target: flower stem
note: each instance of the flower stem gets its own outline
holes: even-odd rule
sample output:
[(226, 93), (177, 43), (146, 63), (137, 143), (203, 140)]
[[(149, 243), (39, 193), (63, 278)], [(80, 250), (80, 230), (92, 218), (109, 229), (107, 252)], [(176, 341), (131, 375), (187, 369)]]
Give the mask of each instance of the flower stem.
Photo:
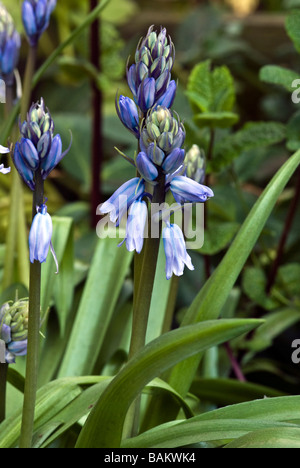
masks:
[[(156, 269), (158, 255), (160, 243), (161, 221), (159, 228), (159, 236), (151, 237), (151, 219), (149, 219), (148, 237), (145, 241), (145, 245), (142, 252), (143, 256), (140, 261), (135, 260), (135, 266), (139, 267), (134, 273), (135, 278), (134, 283), (135, 288), (134, 293), (133, 309), (132, 330), (131, 340), (129, 354), (129, 359), (145, 346), (148, 320)], [(137, 398), (129, 410), (125, 423), (123, 434), (125, 438), (137, 434), (140, 406), (140, 398)], [(165, 176), (161, 175), (154, 189), (152, 204), (162, 204), (165, 200)]]
[[(40, 315), (41, 270), (41, 265), (38, 261), (34, 261), (30, 266), (29, 306), (28, 329), (28, 341), (26, 365), (26, 370), (22, 422), (19, 448), (31, 448), (34, 424), (34, 416), (36, 396), (37, 387), (38, 367), (39, 345)], [(33, 198), (33, 202), (32, 213), (34, 218), (36, 212), (36, 207), (41, 205), (44, 200), (44, 183), (40, 171), (36, 171), (35, 184), (36, 186)]]

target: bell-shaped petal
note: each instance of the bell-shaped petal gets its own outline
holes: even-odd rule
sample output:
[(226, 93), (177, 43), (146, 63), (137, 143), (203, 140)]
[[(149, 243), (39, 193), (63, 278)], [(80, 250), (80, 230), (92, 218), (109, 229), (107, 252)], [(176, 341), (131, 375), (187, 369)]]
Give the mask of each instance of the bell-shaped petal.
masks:
[(114, 193), (108, 200), (101, 205), (100, 210), (100, 214), (105, 214), (109, 213), (110, 219), (114, 224), (116, 221), (118, 226), (123, 216), (134, 201), (143, 196), (145, 187), (145, 183), (143, 179), (136, 177), (126, 182), (120, 187)]
[(148, 78), (143, 79), (139, 87), (137, 95), (137, 102), (142, 112), (146, 113), (153, 105), (155, 101), (155, 80), (154, 78), (150, 78), (146, 77)]
[(23, 160), (28, 167), (32, 170), (35, 171), (39, 166), (40, 161), (39, 158), (38, 153), (34, 145), (30, 139), (28, 139), (22, 138), (20, 142), (20, 150), (22, 154)]
[(57, 134), (53, 139), (51, 145), (50, 151), (49, 151), (47, 156), (42, 160), (41, 165), (41, 170), (43, 178), (44, 180), (48, 175), (60, 161), (61, 160), (63, 156), (62, 149), (62, 143), (61, 138), (59, 134)]
[(147, 222), (148, 216), (148, 210), (146, 202), (141, 200), (137, 200), (133, 202), (129, 209), (126, 230), (126, 247), (128, 251), (134, 251), (134, 250), (138, 253), (142, 251), (145, 234), (145, 227)]
[(212, 190), (204, 185), (200, 184), (189, 178), (184, 176), (176, 176), (171, 180), (170, 185), (170, 189), (176, 201), (179, 196), (181, 201), (194, 203), (195, 202), (204, 202), (208, 199), (214, 196), (214, 194)]
[(170, 81), (170, 82), (166, 91), (157, 101), (157, 105), (159, 105), (167, 108), (171, 108), (173, 104), (175, 99), (176, 93), (177, 88), (176, 83), (174, 80)]
[(5, 169), (4, 164), (1, 164), (0, 167), (0, 173), (6, 174), (10, 172), (11, 170), (11, 168), (10, 167), (6, 168)]
[(11, 341), (7, 346), (8, 351), (16, 356), (25, 356), (27, 353), (27, 339), (25, 340), (15, 341)]
[(37, 149), (39, 157), (42, 161), (48, 155), (50, 150), (52, 146), (52, 141), (51, 132), (49, 131), (42, 135), (37, 144)]
[(6, 154), (10, 152), (10, 149), (7, 148), (1, 145), (0, 146), (0, 154)]
[(144, 179), (151, 182), (155, 180), (158, 176), (158, 171), (156, 167), (153, 163), (144, 152), (141, 152), (137, 155), (136, 160), (136, 166), (139, 172)]
[(149, 157), (153, 162), (155, 164), (160, 166), (163, 162), (165, 157), (165, 155), (164, 151), (160, 148), (158, 147), (156, 143), (151, 143), (148, 148), (147, 150), (147, 154)]
[(119, 117), (124, 126), (130, 130), (138, 139), (139, 137), (139, 120), (138, 111), (136, 105), (133, 100), (127, 97), (121, 95), (119, 99), (119, 107), (116, 101), (116, 109)]
[(14, 154), (13, 158), (14, 164), (18, 172), (24, 181), (32, 191), (35, 189), (34, 177), (34, 173), (25, 163), (22, 155), (20, 149), (20, 144), (17, 142), (14, 149)]
[(176, 148), (166, 157), (162, 166), (165, 172), (168, 173), (172, 173), (175, 171), (183, 164), (185, 156), (185, 152), (184, 150), (179, 148)]
[(48, 254), (51, 242), (52, 232), (52, 221), (51, 217), (47, 212), (47, 208), (45, 204), (38, 208), (38, 211), (33, 220), (29, 235), (29, 244), (30, 262), (33, 263), (37, 261), (41, 263), (45, 262)]
[(178, 225), (168, 223), (166, 227), (163, 230), (163, 241), (166, 259), (166, 277), (169, 281), (173, 274), (180, 277), (183, 273), (185, 264), (190, 270), (194, 270), (191, 260), (190, 256), (187, 254), (184, 237), (182, 232)]
[(30, 1), (26, 0), (25, 0), (22, 5), (22, 17), (23, 23), (26, 33), (29, 38), (35, 36), (37, 33), (37, 28), (34, 9), (33, 6)]

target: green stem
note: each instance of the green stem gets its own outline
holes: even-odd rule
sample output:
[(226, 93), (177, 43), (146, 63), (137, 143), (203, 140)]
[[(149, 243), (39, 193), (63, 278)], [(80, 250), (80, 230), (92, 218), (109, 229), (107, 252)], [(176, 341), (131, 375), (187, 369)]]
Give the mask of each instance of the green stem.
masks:
[[(34, 416), (37, 386), (38, 368), (39, 346), (40, 314), (41, 275), (41, 263), (35, 260), (30, 266), (29, 306), (28, 329), (28, 341), (26, 367), (23, 410), (20, 441), (19, 448), (31, 448), (34, 425)], [(34, 218), (36, 212), (36, 207), (41, 205), (44, 200), (44, 183), (40, 171), (36, 171), (35, 184), (36, 186), (33, 198), (32, 214)]]
[[(150, 307), (155, 276), (158, 255), (160, 242), (160, 236), (152, 237), (149, 228), (149, 236), (145, 242), (142, 267), (140, 273), (140, 277), (138, 291), (134, 291), (135, 297), (134, 302), (132, 332), (129, 355), (129, 359), (145, 346), (145, 342), (148, 322), (148, 318)], [(165, 199), (165, 178), (163, 175), (155, 187), (152, 202), (152, 204), (162, 204)]]
[[(148, 321), (155, 275), (160, 242), (161, 222), (159, 228), (159, 236), (151, 237), (151, 217), (149, 223), (149, 235), (145, 242), (144, 248), (142, 254), (141, 260), (135, 259), (135, 267), (139, 267), (134, 273), (134, 295), (133, 308), (132, 331), (129, 355), (130, 359), (140, 350), (145, 346)], [(138, 398), (130, 408), (128, 412), (124, 427), (123, 435), (125, 438), (135, 435), (137, 432), (140, 408), (140, 398)], [(152, 204), (162, 204), (165, 200), (165, 176), (162, 175), (154, 189)]]

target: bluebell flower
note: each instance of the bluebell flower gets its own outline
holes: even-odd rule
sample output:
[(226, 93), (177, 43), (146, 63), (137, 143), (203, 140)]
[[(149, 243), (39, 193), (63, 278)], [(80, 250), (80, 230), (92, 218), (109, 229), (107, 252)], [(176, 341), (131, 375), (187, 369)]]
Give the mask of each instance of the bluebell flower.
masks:
[(193, 180), (187, 177), (183, 176), (176, 176), (171, 179), (168, 185), (175, 199), (179, 204), (184, 202), (191, 203), (206, 202), (210, 198), (214, 196), (213, 191), (208, 187), (204, 185), (200, 184)]
[(128, 216), (126, 228), (126, 247), (128, 251), (134, 251), (134, 250), (138, 253), (140, 253), (143, 247), (144, 238), (145, 232), (145, 227), (147, 222), (148, 216), (148, 210), (146, 202), (140, 199), (133, 202), (130, 207), (128, 212)]
[(116, 109), (119, 117), (124, 126), (130, 130), (138, 139), (139, 137), (139, 119), (138, 110), (136, 105), (133, 100), (125, 96), (121, 95), (118, 102), (116, 100)]
[(51, 13), (52, 13), (56, 6), (56, 0), (24, 0), (22, 7), (22, 17), (23, 23), (29, 42), (31, 46), (36, 46), (38, 42), (40, 37), (49, 25)]
[(13, 78), (14, 71), (16, 67), (18, 62), (21, 43), (20, 35), (15, 29), (14, 24), (12, 18), (3, 5), (0, 5), (0, 77), (4, 79), (4, 80), (7, 85), (11, 85)]
[(185, 242), (183, 234), (181, 230), (178, 225), (174, 224), (166, 223), (167, 224), (163, 231), (163, 240), (164, 248), (166, 259), (166, 278), (169, 280), (174, 273), (177, 277), (183, 275), (185, 264), (190, 270), (194, 270), (191, 259), (186, 250)]
[(33, 263), (37, 261), (41, 263), (45, 262), (50, 248), (52, 233), (52, 221), (51, 217), (47, 212), (47, 208), (45, 204), (42, 204), (38, 209), (37, 213), (33, 219), (29, 235), (29, 244), (30, 262)]
[(145, 181), (137, 177), (126, 182), (120, 187), (114, 193), (108, 200), (101, 205), (100, 210), (100, 214), (110, 214), (110, 220), (118, 226), (123, 216), (127, 211), (133, 202), (143, 196), (145, 188)]
[(12, 304), (6, 302), (0, 309), (0, 338), (5, 344), (5, 361), (9, 364), (15, 363), (16, 356), (23, 356), (27, 354), (28, 317), (28, 300), (22, 299)]
[(21, 176), (23, 180), (33, 192), (34, 188), (35, 189), (34, 177), (34, 173), (32, 169), (30, 169), (28, 165), (26, 163), (20, 150), (20, 143), (16, 142), (14, 150), (13, 161), (16, 168), (18, 172)]

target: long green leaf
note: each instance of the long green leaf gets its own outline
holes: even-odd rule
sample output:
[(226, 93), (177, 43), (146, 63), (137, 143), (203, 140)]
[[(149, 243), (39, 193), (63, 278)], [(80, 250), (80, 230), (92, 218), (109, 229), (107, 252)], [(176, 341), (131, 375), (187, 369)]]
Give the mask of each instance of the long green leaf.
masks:
[(120, 447), (123, 423), (129, 407), (148, 382), (181, 360), (198, 353), (248, 331), (260, 325), (262, 321), (252, 320), (237, 320), (227, 320), (209, 321), (195, 325), (178, 329), (165, 334), (150, 343), (146, 346), (129, 361), (117, 375), (102, 395), (89, 417), (80, 434), (77, 444), (77, 448), (105, 448)]
[(105, 238), (99, 240), (90, 269), (71, 334), (59, 373), (59, 377), (75, 375), (87, 375), (91, 373), (96, 362), (107, 329), (132, 258), (132, 256), (124, 247), (117, 248), (118, 239)]
[[(174, 422), (164, 424), (131, 439), (125, 440), (122, 445), (123, 449), (136, 448), (174, 448), (182, 446), (204, 442), (221, 441), (239, 438), (259, 428), (265, 428), (266, 432), (270, 429), (274, 429), (274, 427), (280, 431), (284, 431), (290, 425), (286, 423), (280, 423), (269, 421), (258, 420), (228, 419), (222, 419), (215, 421), (198, 421), (193, 418), (188, 420), (174, 424)], [(236, 443), (241, 440), (237, 439)]]
[(287, 449), (300, 448), (300, 428), (292, 428), (287, 427), (283, 428), (277, 428), (261, 429), (241, 437), (233, 442), (227, 445), (226, 448), (260, 448)]

